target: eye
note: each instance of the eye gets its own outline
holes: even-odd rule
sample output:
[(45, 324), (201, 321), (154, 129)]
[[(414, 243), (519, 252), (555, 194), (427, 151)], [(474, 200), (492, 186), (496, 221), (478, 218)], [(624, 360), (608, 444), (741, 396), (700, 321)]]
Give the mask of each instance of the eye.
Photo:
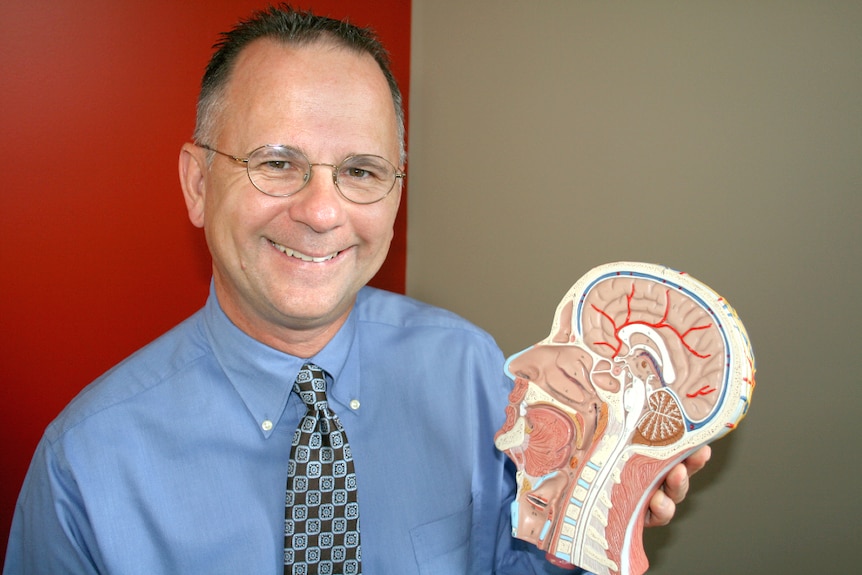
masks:
[(299, 173), (304, 174), (307, 170), (307, 163), (301, 153), (290, 148), (286, 147), (265, 147), (257, 150), (249, 157), (249, 170), (253, 172), (265, 175), (283, 175), (289, 173)]
[(351, 157), (345, 160), (340, 167), (338, 177), (343, 180), (358, 183), (388, 182), (394, 177), (395, 169), (385, 159), (374, 156), (366, 155)]
[(360, 168), (350, 168), (344, 171), (344, 173), (347, 177), (358, 179), (362, 179), (374, 176), (374, 174), (368, 170)]
[(271, 160), (265, 163), (266, 168), (274, 170), (282, 170), (290, 167), (290, 163), (284, 160)]
[(297, 169), (296, 162), (289, 158), (284, 158), (273, 157), (260, 159), (253, 165), (249, 166), (254, 170), (268, 172), (284, 172)]

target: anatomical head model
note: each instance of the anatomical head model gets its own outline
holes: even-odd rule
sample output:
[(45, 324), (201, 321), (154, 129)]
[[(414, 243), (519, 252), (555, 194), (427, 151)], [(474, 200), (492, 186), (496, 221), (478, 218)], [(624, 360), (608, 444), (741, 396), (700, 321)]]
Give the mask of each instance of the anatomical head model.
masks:
[(658, 265), (624, 262), (598, 266), (578, 281), (560, 302), (549, 337), (506, 361), (506, 371), (514, 381), (505, 423), (494, 441), (517, 465), (518, 495), (512, 506), (512, 534), (545, 550), (554, 562), (574, 564), (599, 575), (641, 575), (648, 565), (641, 541), (646, 505), (668, 470), (699, 447), (728, 433), (745, 416), (754, 386), (754, 358), (744, 327), (726, 301), (693, 277)]

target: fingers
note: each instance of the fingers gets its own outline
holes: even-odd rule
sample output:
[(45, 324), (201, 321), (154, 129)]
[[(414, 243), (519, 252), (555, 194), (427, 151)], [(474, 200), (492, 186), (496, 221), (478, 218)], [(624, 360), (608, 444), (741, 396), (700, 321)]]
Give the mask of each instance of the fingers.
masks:
[(711, 447), (703, 446), (682, 462), (671, 469), (662, 485), (651, 498), (645, 522), (645, 526), (649, 527), (660, 526), (668, 524), (674, 516), (677, 505), (685, 499), (690, 486), (690, 477), (702, 469), (711, 458)]
[(666, 525), (671, 521), (675, 513), (676, 505), (660, 488), (651, 498), (644, 525), (647, 527), (654, 527)]
[(683, 462), (688, 472), (689, 477), (693, 475), (704, 467), (711, 457), (711, 448), (709, 445), (705, 445), (692, 454), (685, 460)]
[(671, 499), (673, 503), (677, 504), (683, 501), (689, 489), (689, 474), (688, 469), (684, 462), (673, 467), (666, 477), (661, 489), (663, 490), (665, 495)]
[(680, 464), (673, 467), (666, 477), (662, 488), (667, 496), (675, 503), (677, 504), (683, 501), (687, 494), (690, 486), (690, 477), (702, 469), (711, 457), (711, 450), (709, 446), (703, 446), (691, 455)]

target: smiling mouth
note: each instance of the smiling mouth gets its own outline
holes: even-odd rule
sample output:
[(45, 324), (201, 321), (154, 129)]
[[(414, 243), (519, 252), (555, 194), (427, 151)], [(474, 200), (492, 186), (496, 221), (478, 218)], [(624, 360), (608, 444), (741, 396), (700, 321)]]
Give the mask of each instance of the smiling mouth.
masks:
[(272, 246), (286, 255), (307, 262), (320, 263), (328, 261), (338, 256), (341, 252), (339, 251), (325, 256), (317, 257), (310, 256), (295, 250), (286, 247), (272, 241), (273, 240), (268, 240)]

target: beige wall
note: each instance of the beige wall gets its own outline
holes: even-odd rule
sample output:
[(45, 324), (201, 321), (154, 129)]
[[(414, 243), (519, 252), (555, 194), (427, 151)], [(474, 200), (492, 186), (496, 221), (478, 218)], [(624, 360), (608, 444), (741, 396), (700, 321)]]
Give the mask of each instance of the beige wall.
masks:
[(650, 530), (645, 539), (654, 574), (762, 573), (857, 572), (862, 504), (859, 487), (858, 426), (862, 396), (857, 328), (862, 322), (862, 223), (862, 3), (837, 1), (645, 2), (414, 0), (409, 181), (408, 294), (459, 312), (494, 334), (505, 353), (512, 353), (546, 336), (558, 298), (591, 266), (614, 260), (648, 260), (688, 271), (726, 296), (745, 321), (757, 352), (758, 382), (750, 413), (738, 431), (715, 444), (713, 463), (694, 480), (694, 489), (670, 528)]

